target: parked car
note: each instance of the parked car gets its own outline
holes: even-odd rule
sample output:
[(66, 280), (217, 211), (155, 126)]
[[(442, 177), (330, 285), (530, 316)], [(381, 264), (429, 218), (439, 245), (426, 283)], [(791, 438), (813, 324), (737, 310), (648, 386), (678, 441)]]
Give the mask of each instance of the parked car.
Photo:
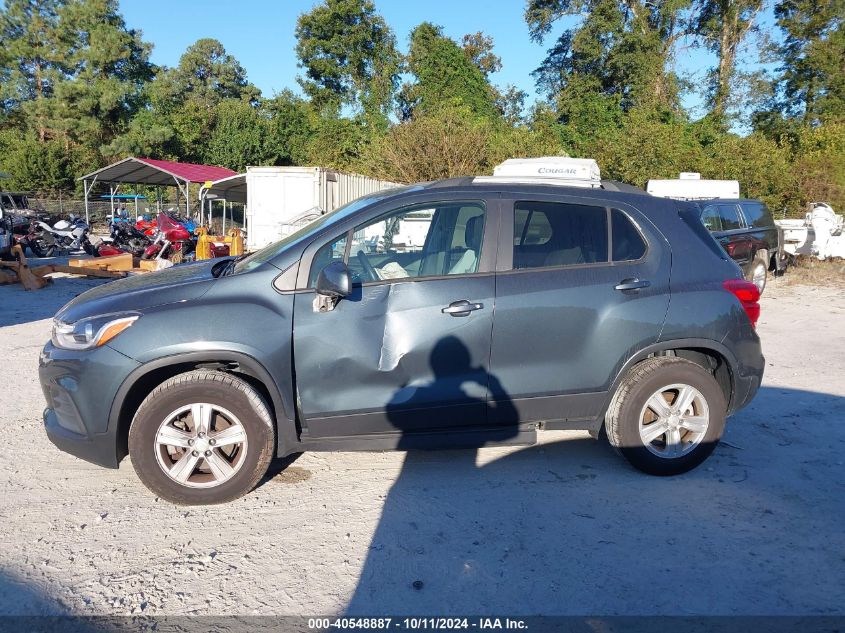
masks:
[[(724, 430), (726, 417), (749, 403), (759, 388), (765, 362), (754, 326), (759, 315), (758, 292), (705, 229), (694, 204), (648, 196), (638, 189), (591, 176), (582, 180), (563, 158), (534, 162), (539, 177), (524, 177), (525, 163), (512, 178), (504, 168), (495, 177), (461, 178), (371, 193), (319, 219), (286, 238), (246, 257), (197, 262), (93, 288), (65, 305), (55, 317), (52, 337), (40, 357), (40, 378), (47, 403), (44, 418), (47, 435), (60, 449), (112, 469), (129, 453), (138, 476), (155, 494), (178, 504), (218, 503), (234, 499), (256, 486), (273, 458), (306, 451), (411, 449), (533, 444), (542, 430), (585, 429), (598, 438), (603, 427), (611, 444), (634, 466), (649, 474), (670, 475), (692, 470), (712, 452)], [(398, 228), (406, 217), (428, 224), (424, 241), (407, 241)]]
[(746, 199), (719, 199), (697, 202), (701, 210), (701, 219), (706, 228), (710, 231), (732, 259), (740, 265), (747, 280), (755, 284), (760, 292), (764, 292), (769, 272), (780, 273), (786, 266), (787, 259), (783, 250), (782, 231), (778, 228), (765, 204), (758, 200)]
[(700, 206), (702, 223), (711, 231), (730, 257), (739, 264), (746, 279), (756, 285), (761, 294), (764, 290), (769, 272), (780, 273), (785, 270), (787, 263), (782, 230), (777, 227), (765, 204), (757, 200), (741, 198), (739, 182), (735, 180), (722, 180), (702, 179), (698, 172), (685, 172), (680, 174), (678, 179), (653, 179), (648, 181), (646, 191), (654, 196), (694, 202)]

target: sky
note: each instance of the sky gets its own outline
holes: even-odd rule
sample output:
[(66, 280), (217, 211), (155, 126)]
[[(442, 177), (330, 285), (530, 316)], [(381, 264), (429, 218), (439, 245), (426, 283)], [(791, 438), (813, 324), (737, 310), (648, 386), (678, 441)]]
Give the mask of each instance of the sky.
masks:
[[(120, 6), (128, 27), (142, 30), (145, 41), (153, 43), (152, 61), (160, 65), (175, 66), (186, 48), (200, 38), (211, 37), (220, 40), (228, 52), (236, 57), (246, 70), (249, 79), (267, 98), (286, 87), (299, 91), (296, 79), (298, 73), (294, 33), (297, 17), (315, 6), (316, 0), (242, 0), (237, 3), (227, 0), (120, 0)], [(459, 42), (462, 35), (480, 30), (494, 39), (495, 53), (502, 58), (503, 69), (490, 78), (497, 85), (513, 84), (529, 94), (528, 105), (540, 97), (530, 74), (540, 63), (561, 29), (560, 24), (543, 45), (530, 41), (527, 26), (523, 18), (525, 0), (426, 0), (422, 2), (407, 0), (376, 0), (376, 7), (396, 34), (400, 50), (407, 52), (409, 32), (420, 23), (427, 20), (444, 27), (444, 33)], [(699, 48), (684, 48), (678, 58), (678, 69), (692, 73), (693, 82), (702, 83), (714, 61), (713, 54)], [(692, 109), (693, 115), (701, 115), (701, 96), (693, 94), (685, 96), (684, 105)], [(771, 20), (764, 16), (764, 25)]]

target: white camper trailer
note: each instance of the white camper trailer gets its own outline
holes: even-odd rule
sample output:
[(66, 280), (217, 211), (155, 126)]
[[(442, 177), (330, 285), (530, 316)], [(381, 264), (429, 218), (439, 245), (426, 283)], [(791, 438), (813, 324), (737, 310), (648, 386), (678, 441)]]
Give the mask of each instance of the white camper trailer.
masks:
[(646, 191), (652, 196), (685, 200), (728, 199), (740, 199), (740, 191), (739, 182), (735, 180), (719, 180), (701, 179), (700, 174), (692, 172), (683, 172), (678, 179), (666, 179), (648, 180)]

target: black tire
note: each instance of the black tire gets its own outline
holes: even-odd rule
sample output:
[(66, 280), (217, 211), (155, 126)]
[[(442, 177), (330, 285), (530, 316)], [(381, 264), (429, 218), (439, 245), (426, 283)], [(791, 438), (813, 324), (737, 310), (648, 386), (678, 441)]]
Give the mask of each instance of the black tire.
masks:
[[(651, 475), (666, 476), (684, 473), (698, 466), (712, 453), (719, 441), (724, 430), (727, 404), (721, 388), (712, 374), (701, 366), (687, 360), (675, 357), (659, 357), (646, 360), (633, 367), (618, 389), (606, 415), (605, 427), (610, 444), (636, 468)], [(683, 384), (693, 386), (703, 397), (709, 410), (709, 423), (703, 437), (697, 445), (688, 452), (678, 457), (661, 457), (647, 448), (640, 436), (640, 419), (649, 398), (663, 387), (674, 384)]]
[[(229, 373), (211, 370), (196, 370), (175, 376), (158, 386), (141, 404), (130, 427), (128, 446), (133, 467), (144, 484), (158, 496), (178, 505), (195, 505), (216, 504), (231, 501), (251, 491), (266, 472), (274, 454), (275, 434), (272, 417), (262, 396), (245, 381)], [(159, 429), (171, 413), (182, 407), (200, 402), (222, 407), (237, 417), (246, 434), (247, 449), (237, 470), (230, 478), (212, 487), (196, 488), (181, 484), (167, 474), (159, 462), (159, 448), (156, 439)], [(207, 463), (201, 460), (193, 471), (201, 476), (200, 469)]]
[[(765, 256), (761, 253), (757, 253), (749, 265), (745, 273), (745, 279), (750, 282), (754, 283), (757, 287), (762, 296), (765, 289), (768, 277), (768, 269), (769, 265)], [(756, 274), (758, 281), (755, 281)]]
[(29, 248), (32, 253), (34, 257), (40, 258), (49, 257), (52, 255), (54, 248), (55, 247), (39, 244), (38, 240), (34, 239), (30, 239), (27, 243)]

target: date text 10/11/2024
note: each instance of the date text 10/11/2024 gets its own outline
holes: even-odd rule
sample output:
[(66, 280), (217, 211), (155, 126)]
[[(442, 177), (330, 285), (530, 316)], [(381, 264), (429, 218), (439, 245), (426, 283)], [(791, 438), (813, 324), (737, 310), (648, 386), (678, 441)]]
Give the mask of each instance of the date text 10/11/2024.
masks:
[(487, 617), (479, 618), (454, 618), (420, 617), (392, 618), (387, 617), (371, 618), (363, 617), (359, 618), (352, 617), (348, 618), (308, 618), (308, 629), (324, 630), (328, 629), (369, 630), (386, 630), (390, 629), (421, 630), (524, 630), (528, 628), (527, 623), (520, 619)]

